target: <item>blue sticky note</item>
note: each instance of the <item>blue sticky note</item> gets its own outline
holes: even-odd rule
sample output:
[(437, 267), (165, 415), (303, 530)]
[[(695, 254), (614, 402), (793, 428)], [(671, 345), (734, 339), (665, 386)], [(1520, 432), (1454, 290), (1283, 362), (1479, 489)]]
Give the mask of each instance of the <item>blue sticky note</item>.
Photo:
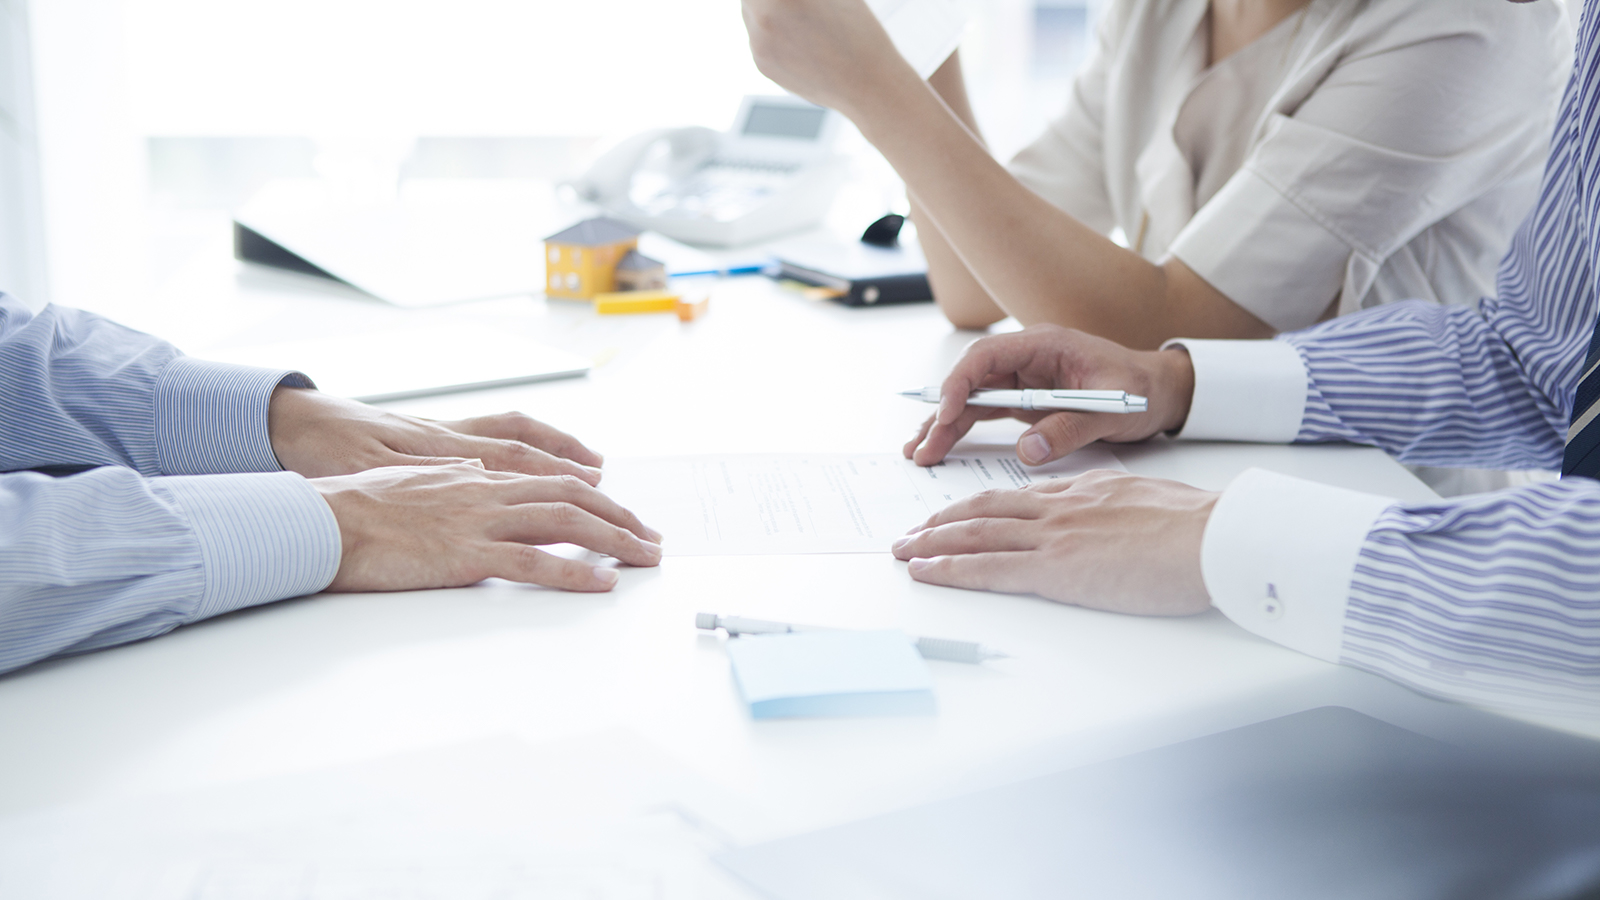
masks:
[(727, 642), (735, 681), (754, 718), (902, 715), (927, 715), (936, 712), (931, 672), (907, 635), (898, 631), (814, 631), (784, 634), (745, 636)]

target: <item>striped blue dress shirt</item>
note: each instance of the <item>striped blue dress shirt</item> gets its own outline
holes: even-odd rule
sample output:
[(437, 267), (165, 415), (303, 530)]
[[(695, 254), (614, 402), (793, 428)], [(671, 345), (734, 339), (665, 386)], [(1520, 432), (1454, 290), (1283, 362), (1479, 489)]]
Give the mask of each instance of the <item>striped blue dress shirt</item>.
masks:
[[(1255, 475), (1225, 490), (1207, 533), (1203, 562), (1215, 603), (1244, 627), (1321, 657), (1361, 667), (1436, 693), (1473, 700), (1600, 704), (1600, 482), (1585, 477), (1424, 504), (1369, 503), (1347, 493), (1278, 476)], [(1573, 75), (1563, 97), (1539, 201), (1517, 233), (1498, 274), (1497, 294), (1474, 309), (1409, 302), (1358, 313), (1248, 349), (1239, 342), (1181, 342), (1195, 347), (1198, 437), (1311, 442), (1348, 441), (1381, 447), (1408, 464), (1559, 471), (1573, 411), (1574, 393), (1600, 312), (1594, 275), (1600, 244), (1600, 9), (1593, 1), (1584, 9)], [(1296, 392), (1289, 419), (1258, 409), (1222, 414), (1218, 383), (1261, 399), (1257, 407), (1285, 407), (1272, 397), (1290, 370), (1305, 376), (1304, 403)], [(1330, 599), (1296, 573), (1340, 553), (1351, 522), (1360, 523), (1342, 571), (1348, 580), (1341, 597)], [(1288, 363), (1268, 359), (1281, 351)]]
[(267, 438), (267, 407), (277, 385), (310, 386), (302, 374), (195, 361), (166, 343), (81, 311), (50, 307), (36, 315), (16, 299), (0, 293), (0, 600), (0, 672), (54, 655), (79, 652), (160, 634), (176, 626), (251, 605), (315, 592), (330, 583), (340, 561), (340, 533), (330, 510), (304, 478), (281, 470)]

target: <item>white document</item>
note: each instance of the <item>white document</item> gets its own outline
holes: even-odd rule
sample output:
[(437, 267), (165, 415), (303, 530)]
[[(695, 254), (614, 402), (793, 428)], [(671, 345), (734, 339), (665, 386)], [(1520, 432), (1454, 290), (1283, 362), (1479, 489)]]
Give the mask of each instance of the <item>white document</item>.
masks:
[(541, 292), (544, 286), (542, 239), (565, 219), (548, 185), (524, 184), (521, 191), (494, 193), (457, 182), (425, 186), (409, 181), (402, 195), (384, 200), (345, 195), (320, 179), (281, 179), (269, 183), (233, 216), (236, 221), (355, 288), (404, 308)]
[(957, 49), (968, 28), (968, 16), (956, 0), (868, 0), (868, 4), (884, 26), (895, 46), (922, 78), (926, 79)]
[(638, 514), (644, 522), (663, 533), (665, 554), (679, 556), (886, 552), (895, 539), (945, 506), (987, 489), (1018, 487), (1098, 469), (1125, 469), (1111, 452), (1096, 444), (1044, 467), (1025, 467), (1012, 455), (954, 455), (939, 465), (922, 468), (896, 454), (857, 454), (738, 455), (607, 460), (602, 489)]

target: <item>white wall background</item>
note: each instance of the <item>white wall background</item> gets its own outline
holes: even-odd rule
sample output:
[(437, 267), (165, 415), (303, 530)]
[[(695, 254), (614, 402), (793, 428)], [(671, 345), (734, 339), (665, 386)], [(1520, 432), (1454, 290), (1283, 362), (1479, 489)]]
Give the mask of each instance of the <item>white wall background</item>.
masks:
[(34, 112), (31, 57), (26, 6), (19, 0), (0, 0), (0, 287), (36, 307), (42, 305), (48, 295), (39, 174), (37, 136)]

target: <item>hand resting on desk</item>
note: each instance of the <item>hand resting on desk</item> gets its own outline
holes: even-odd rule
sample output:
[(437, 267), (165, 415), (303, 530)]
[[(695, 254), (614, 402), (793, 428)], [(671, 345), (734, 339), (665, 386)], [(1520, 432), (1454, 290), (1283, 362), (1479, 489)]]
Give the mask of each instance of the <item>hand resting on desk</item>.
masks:
[(441, 423), (392, 413), (309, 389), (281, 387), (274, 392), (269, 409), (268, 435), (281, 465), (308, 478), (332, 510), (341, 530), (342, 555), (332, 591), (382, 591), (462, 586), (493, 577), (583, 591), (607, 591), (618, 581), (615, 569), (563, 559), (537, 549), (540, 544), (573, 543), (634, 565), (652, 566), (660, 562), (660, 536), (593, 486), (599, 482), (601, 457), (567, 434), (515, 412)]
[(475, 462), (381, 468), (355, 474), (310, 480), (333, 511), (341, 532), (342, 552), (338, 571), (329, 591), (386, 591), (464, 586), (492, 577), (582, 591), (607, 591), (619, 580), (615, 569), (555, 557), (534, 545), (570, 542), (638, 566), (655, 566), (661, 559), (660, 535), (643, 525), (635, 515), (575, 476), (533, 476), (490, 471)]
[(601, 456), (563, 432), (516, 412), (442, 423), (398, 414), (310, 389), (279, 387), (270, 399), (268, 427), (272, 447), (283, 467), (310, 478), (347, 474), (385, 466), (432, 464), (478, 458), (487, 469), (531, 475), (572, 475), (593, 486), (600, 481)]
[(1201, 575), (1200, 544), (1217, 495), (1175, 482), (1098, 469), (1077, 477), (1033, 484), (1018, 490), (988, 491), (950, 505), (894, 544), (893, 554), (909, 563), (909, 572), (916, 580), (948, 586), (1036, 594), (1064, 603), (1145, 615), (1190, 615), (1210, 608), (1210, 599)]
[[(1039, 595), (1072, 604), (1146, 615), (1185, 615), (1203, 611), (1211, 606), (1200, 568), (1201, 540), (1218, 495), (1169, 481), (1098, 470), (1075, 478), (1034, 484), (1019, 490), (985, 492), (949, 506), (895, 543), (893, 551), (917, 580), (950, 586)], [(1193, 369), (1184, 350), (1139, 352), (1097, 337), (1052, 325), (1039, 325), (1017, 333), (987, 337), (972, 344), (943, 383), (940, 409), (904, 448), (905, 455), (923, 465), (937, 464), (977, 420), (1011, 415), (1033, 424), (1018, 442), (1018, 457), (1031, 466), (1055, 460), (1095, 440), (1136, 441), (1183, 426), (1193, 391)], [(1149, 397), (1149, 410), (1142, 414), (1012, 411), (965, 406), (965, 397), (978, 388), (1121, 389)]]

